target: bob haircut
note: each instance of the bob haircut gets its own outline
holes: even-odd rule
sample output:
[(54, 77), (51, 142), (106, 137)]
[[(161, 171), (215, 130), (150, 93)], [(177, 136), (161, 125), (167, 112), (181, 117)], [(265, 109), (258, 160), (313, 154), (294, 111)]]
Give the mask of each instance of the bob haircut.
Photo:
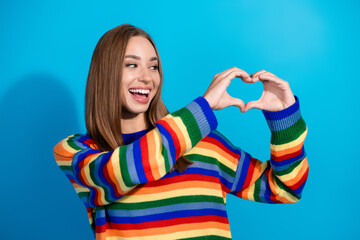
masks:
[[(162, 85), (163, 81), (163, 72), (159, 54), (154, 42), (148, 33), (141, 29), (129, 24), (122, 24), (106, 32), (99, 40), (94, 50), (91, 61), (87, 80), (85, 96), (85, 122), (88, 135), (93, 139), (99, 150), (104, 151), (110, 151), (120, 146), (124, 145), (121, 129), (122, 104), (120, 94), (123, 64), (126, 47), (131, 37), (138, 36), (144, 37), (151, 43), (155, 50), (158, 60), (158, 69), (160, 77), (160, 82), (158, 90), (156, 94), (152, 100), (146, 113), (146, 127), (150, 130), (156, 127), (155, 122), (169, 113), (161, 98)], [(193, 162), (182, 156), (175, 163), (173, 167), (170, 171), (176, 169), (181, 172), (185, 171)]]

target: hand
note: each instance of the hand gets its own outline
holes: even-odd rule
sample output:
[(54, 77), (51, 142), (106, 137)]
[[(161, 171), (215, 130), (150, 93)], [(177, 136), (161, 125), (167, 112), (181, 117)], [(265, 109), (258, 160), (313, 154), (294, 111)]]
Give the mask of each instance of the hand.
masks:
[(260, 80), (263, 84), (263, 91), (262, 95), (259, 100), (246, 103), (245, 108), (245, 112), (252, 108), (257, 108), (262, 110), (273, 111), (279, 111), (284, 109), (290, 106), (295, 103), (295, 98), (290, 88), (289, 83), (279, 78), (273, 74), (264, 70), (261, 70), (250, 75), (254, 83)]
[[(210, 106), (213, 110), (219, 110), (229, 106), (236, 106), (240, 108), (241, 112), (245, 112), (252, 108), (256, 108), (269, 111), (279, 111), (290, 106), (295, 103), (295, 99), (287, 82), (277, 77), (273, 74), (264, 70), (259, 71), (254, 73), (250, 76), (244, 71), (236, 67), (228, 69), (221, 73), (215, 75), (209, 87), (203, 96), (208, 102)], [(254, 83), (260, 80), (264, 85), (263, 93), (260, 99), (256, 101), (251, 101), (246, 104), (240, 99), (234, 98), (229, 95), (226, 90), (230, 83), (235, 77), (241, 78), (244, 83)]]
[(240, 99), (234, 98), (229, 95), (226, 90), (230, 83), (235, 77), (240, 78), (245, 82), (252, 82), (252, 80), (248, 73), (236, 67), (233, 67), (215, 75), (210, 85), (207, 90), (203, 96), (208, 102), (210, 106), (213, 110), (219, 110), (225, 108), (229, 106), (235, 106), (239, 107), (242, 112), (245, 111), (245, 106), (244, 102)]

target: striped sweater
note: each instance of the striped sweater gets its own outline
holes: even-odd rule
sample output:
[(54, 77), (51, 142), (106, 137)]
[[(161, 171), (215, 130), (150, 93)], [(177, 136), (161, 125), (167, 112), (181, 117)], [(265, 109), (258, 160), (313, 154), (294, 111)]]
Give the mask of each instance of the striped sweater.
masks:
[[(300, 113), (298, 98), (295, 96), (296, 102), (291, 106), (278, 112), (262, 111), (271, 131), (271, 153), (270, 160), (262, 162), (240, 148), (235, 146), (216, 129), (218, 123), (214, 114), (205, 98), (199, 97), (180, 110), (174, 112), (157, 121), (156, 127), (132, 142), (111, 151), (100, 152), (93, 140), (86, 134), (74, 134), (60, 141), (54, 148), (54, 154), (57, 164), (72, 184), (86, 208), (90, 225), (96, 239), (103, 240), (124, 239), (128, 240), (199, 239), (231, 239), (230, 227), (225, 207), (227, 193), (232, 194), (241, 198), (264, 203), (295, 203), (300, 199), (308, 174), (308, 164), (303, 145), (307, 132), (307, 127)], [(177, 171), (169, 171), (181, 155), (194, 162), (187, 170), (181, 173)]]

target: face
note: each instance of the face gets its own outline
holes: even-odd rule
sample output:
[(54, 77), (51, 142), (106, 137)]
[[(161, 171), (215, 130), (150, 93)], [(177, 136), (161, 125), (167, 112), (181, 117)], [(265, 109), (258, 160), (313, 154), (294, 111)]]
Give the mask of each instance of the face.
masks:
[(130, 38), (125, 52), (125, 56), (123, 64), (123, 69), (121, 85), (121, 95), (124, 111), (133, 114), (138, 114), (145, 113), (158, 90), (160, 82), (160, 75), (158, 69), (158, 62), (155, 50), (150, 42), (146, 38), (139, 36)]

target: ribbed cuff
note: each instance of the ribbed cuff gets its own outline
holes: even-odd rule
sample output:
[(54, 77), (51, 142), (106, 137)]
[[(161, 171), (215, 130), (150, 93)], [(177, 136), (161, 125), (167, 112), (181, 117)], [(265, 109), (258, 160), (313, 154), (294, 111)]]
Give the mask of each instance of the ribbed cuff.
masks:
[(201, 138), (203, 138), (208, 135), (211, 131), (216, 129), (218, 124), (216, 117), (213, 111), (208, 103), (205, 98), (201, 97), (198, 97), (186, 106), (185, 108), (189, 110), (196, 121), (197, 125), (198, 126), (189, 126), (191, 130), (191, 128), (195, 128), (200, 130), (201, 134)]
[(264, 110), (262, 111), (266, 119), (268, 125), (272, 133), (271, 140), (271, 144), (283, 144), (293, 140), (301, 134), (306, 130), (306, 125), (301, 115), (299, 101), (298, 97), (294, 96), (296, 100), (294, 104), (282, 110), (278, 111), (268, 111)]

